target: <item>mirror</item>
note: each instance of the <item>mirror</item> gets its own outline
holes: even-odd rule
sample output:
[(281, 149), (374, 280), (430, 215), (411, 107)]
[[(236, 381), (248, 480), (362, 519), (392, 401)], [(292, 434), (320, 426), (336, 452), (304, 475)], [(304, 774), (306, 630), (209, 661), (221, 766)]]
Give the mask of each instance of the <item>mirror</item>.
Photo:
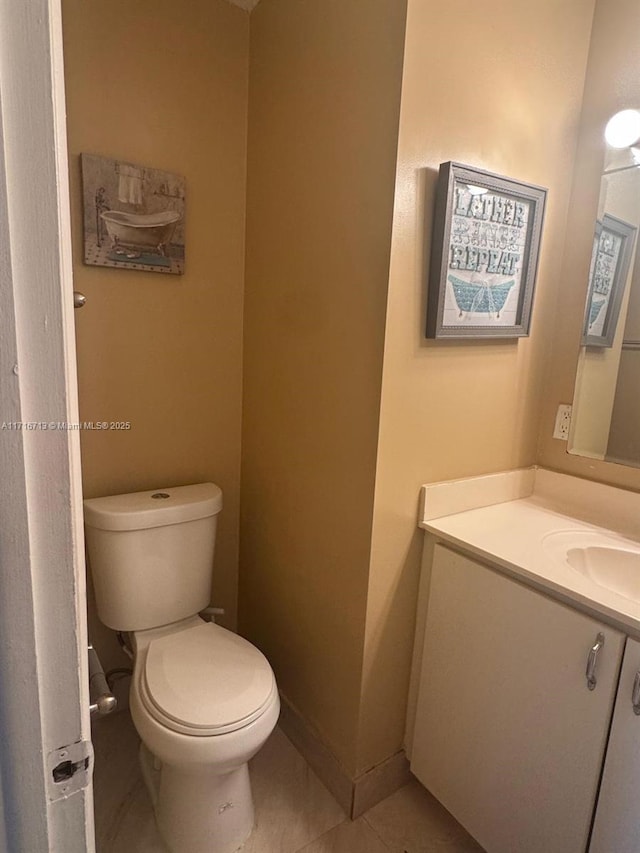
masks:
[[(596, 0), (574, 177), (573, 201), (565, 253), (570, 260), (565, 275), (580, 268), (579, 282), (586, 295), (568, 449), (570, 453), (599, 460), (640, 467), (640, 114), (640, 59), (636, 36), (640, 26), (640, 6), (632, 0)], [(624, 131), (629, 130), (628, 121), (635, 123), (625, 138), (615, 137), (616, 123), (610, 120), (615, 114)]]
[(600, 189), (597, 218), (595, 227), (581, 350), (574, 398), (569, 452), (598, 459), (630, 465), (640, 465), (640, 282), (640, 265), (637, 236), (640, 225), (640, 150), (633, 148), (618, 150), (608, 147)]

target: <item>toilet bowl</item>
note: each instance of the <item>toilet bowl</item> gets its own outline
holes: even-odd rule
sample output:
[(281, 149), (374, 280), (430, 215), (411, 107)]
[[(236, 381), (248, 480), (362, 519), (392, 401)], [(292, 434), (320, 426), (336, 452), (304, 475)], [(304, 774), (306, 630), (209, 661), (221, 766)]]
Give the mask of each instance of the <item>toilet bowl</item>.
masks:
[(279, 698), (272, 671), (263, 655), (247, 641), (219, 626), (195, 618), (186, 620), (166, 630), (135, 633), (132, 638), (135, 660), (130, 699), (132, 718), (146, 750), (141, 756), (144, 777), (154, 806), (159, 830), (171, 850), (199, 853), (236, 851), (250, 834), (254, 819), (247, 763), (260, 749), (275, 726), (279, 712)]
[(265, 742), (277, 722), (280, 706), (275, 677), (264, 655), (247, 640), (196, 615), (208, 605), (216, 516), (221, 507), (221, 491), (212, 483), (84, 501), (87, 542), (99, 616), (110, 627), (127, 632), (134, 660), (130, 697), (131, 716), (142, 742), (140, 754), (141, 768), (152, 801), (159, 831), (171, 853), (236, 853), (252, 830), (254, 819), (248, 763)]

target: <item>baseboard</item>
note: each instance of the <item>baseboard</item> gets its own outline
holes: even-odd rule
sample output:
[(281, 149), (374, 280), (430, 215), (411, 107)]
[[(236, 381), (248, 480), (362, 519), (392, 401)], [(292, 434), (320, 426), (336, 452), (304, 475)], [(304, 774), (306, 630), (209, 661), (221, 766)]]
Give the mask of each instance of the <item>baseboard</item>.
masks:
[(331, 751), (322, 741), (317, 733), (291, 704), (281, 692), (281, 712), (279, 722), (281, 728), (326, 787), (330, 791), (347, 814), (351, 815), (353, 796), (353, 782), (349, 775)]
[(354, 781), (351, 815), (353, 820), (406, 784), (411, 780), (410, 766), (404, 751), (404, 749), (357, 777)]
[(350, 776), (315, 730), (285, 696), (281, 694), (281, 712), (279, 724), (283, 731), (303, 756), (312, 769), (335, 798), (350, 818), (354, 819), (408, 782), (410, 778), (409, 764), (403, 751), (399, 752), (373, 768), (355, 778)]

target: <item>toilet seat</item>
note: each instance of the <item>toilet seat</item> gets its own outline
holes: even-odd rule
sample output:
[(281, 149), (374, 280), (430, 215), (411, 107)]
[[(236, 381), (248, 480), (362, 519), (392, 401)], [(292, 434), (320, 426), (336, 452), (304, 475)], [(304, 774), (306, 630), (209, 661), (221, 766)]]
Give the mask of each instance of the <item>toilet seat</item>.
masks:
[(248, 725), (262, 715), (277, 694), (274, 676), (268, 662), (259, 650), (241, 637), (213, 623), (202, 623), (152, 640), (148, 647), (139, 682), (141, 700), (146, 709), (159, 723), (174, 731), (195, 736), (212, 736), (234, 731)]

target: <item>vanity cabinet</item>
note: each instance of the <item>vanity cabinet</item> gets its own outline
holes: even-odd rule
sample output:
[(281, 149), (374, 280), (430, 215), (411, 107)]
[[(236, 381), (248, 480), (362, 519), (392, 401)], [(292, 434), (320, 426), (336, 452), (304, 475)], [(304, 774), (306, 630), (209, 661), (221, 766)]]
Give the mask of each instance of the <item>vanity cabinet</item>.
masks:
[[(434, 551), (411, 761), (412, 771), (489, 853), (586, 853), (625, 641), (624, 634), (438, 543)], [(605, 841), (595, 852), (634, 850)], [(627, 732), (620, 735), (620, 755), (629, 749)], [(591, 690), (586, 675), (590, 654), (594, 683)], [(633, 747), (640, 758), (640, 726)], [(630, 785), (629, 798), (639, 789)], [(607, 830), (607, 818), (602, 819), (604, 835)]]
[(614, 710), (601, 787), (597, 805), (589, 853), (637, 853), (640, 848), (640, 712), (640, 685), (640, 643), (628, 638), (626, 646)]

